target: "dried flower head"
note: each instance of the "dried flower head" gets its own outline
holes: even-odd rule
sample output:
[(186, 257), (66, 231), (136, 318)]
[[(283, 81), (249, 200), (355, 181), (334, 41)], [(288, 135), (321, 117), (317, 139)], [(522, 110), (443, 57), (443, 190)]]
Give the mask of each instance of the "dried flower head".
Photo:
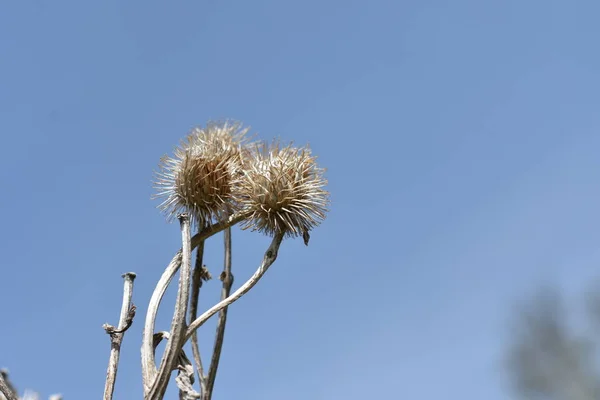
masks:
[(225, 213), (231, 212), (232, 202), (232, 192), (237, 180), (240, 179), (243, 162), (243, 139), (249, 128), (243, 128), (240, 123), (227, 121), (223, 123), (210, 123), (204, 128), (195, 128), (176, 149), (172, 158), (165, 156), (161, 160), (155, 186), (158, 191), (154, 198), (165, 198), (159, 207), (167, 216), (169, 220), (181, 212), (189, 212), (193, 221), (202, 225), (219, 218)]
[(271, 146), (264, 144), (256, 146), (244, 170), (244, 178), (240, 181), (236, 191), (236, 200), (242, 211), (248, 213), (248, 218), (242, 222), (242, 228), (255, 230), (271, 235), (281, 231), (290, 237), (302, 236), (306, 237), (311, 229), (319, 224), (325, 218), (329, 201), (329, 193), (322, 188), (328, 183), (323, 177), (324, 169), (318, 167), (308, 147), (300, 149), (289, 146), (283, 148), (275, 141)]

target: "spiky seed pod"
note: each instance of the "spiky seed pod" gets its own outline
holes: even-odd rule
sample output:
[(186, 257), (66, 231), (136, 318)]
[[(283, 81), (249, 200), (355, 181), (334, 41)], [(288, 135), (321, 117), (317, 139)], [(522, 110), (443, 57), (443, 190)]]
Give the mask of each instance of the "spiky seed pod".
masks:
[(243, 127), (240, 123), (227, 121), (223, 123), (210, 122), (205, 128), (195, 128), (174, 151), (174, 157), (162, 157), (156, 177), (155, 187), (159, 192), (153, 197), (165, 199), (158, 207), (166, 214), (168, 220), (172, 220), (180, 212), (190, 212), (193, 222), (203, 225), (222, 217), (223, 213), (232, 213), (233, 202), (231, 203), (233, 188), (240, 177), (243, 166), (243, 144), (244, 138), (249, 129)]
[(248, 213), (249, 217), (241, 223), (242, 229), (252, 229), (272, 236), (277, 232), (284, 232), (287, 237), (306, 236), (311, 229), (321, 223), (325, 218), (329, 201), (329, 193), (323, 189), (327, 182), (324, 177), (324, 170), (316, 165), (316, 157), (312, 156), (309, 148), (282, 147), (275, 141), (271, 146), (264, 144), (255, 146), (251, 157), (244, 170), (244, 178), (240, 181), (236, 191), (236, 200), (242, 211)]

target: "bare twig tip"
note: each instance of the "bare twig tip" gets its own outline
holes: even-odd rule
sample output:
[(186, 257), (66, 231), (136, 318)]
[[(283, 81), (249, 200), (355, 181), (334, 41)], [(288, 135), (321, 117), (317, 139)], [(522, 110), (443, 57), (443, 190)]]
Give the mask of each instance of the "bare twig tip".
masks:
[(122, 275), (122, 278), (127, 279), (129, 279), (133, 281), (136, 277), (137, 276), (135, 272), (127, 272)]

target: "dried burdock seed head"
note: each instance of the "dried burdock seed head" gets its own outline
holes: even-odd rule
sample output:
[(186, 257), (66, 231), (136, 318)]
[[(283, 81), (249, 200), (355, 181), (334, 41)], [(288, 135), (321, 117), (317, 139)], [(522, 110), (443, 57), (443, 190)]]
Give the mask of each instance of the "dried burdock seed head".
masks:
[(239, 207), (250, 216), (241, 223), (242, 228), (256, 230), (271, 236), (280, 231), (289, 237), (307, 236), (308, 232), (325, 218), (329, 201), (329, 193), (323, 188), (327, 183), (323, 175), (324, 169), (319, 168), (308, 147), (299, 149), (289, 146), (283, 148), (275, 141), (271, 146), (264, 144), (255, 146), (244, 170), (244, 178), (240, 181), (236, 191), (236, 199)]
[(174, 157), (162, 157), (160, 164), (160, 168), (154, 185), (159, 192), (153, 197), (165, 199), (158, 207), (166, 214), (168, 220), (172, 220), (178, 213), (189, 212), (194, 223), (203, 225), (219, 219), (225, 214), (233, 212), (232, 192), (242, 175), (243, 161), (243, 145), (244, 137), (249, 129), (236, 122), (227, 121), (222, 123), (211, 122), (204, 128), (195, 128), (175, 150)]

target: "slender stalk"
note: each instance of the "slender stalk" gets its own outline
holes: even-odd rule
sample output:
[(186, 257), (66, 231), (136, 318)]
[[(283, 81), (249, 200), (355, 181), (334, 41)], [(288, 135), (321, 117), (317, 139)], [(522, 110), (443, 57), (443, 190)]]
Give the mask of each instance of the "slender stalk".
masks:
[(180, 214), (178, 217), (181, 225), (182, 237), (182, 251), (180, 277), (175, 309), (172, 321), (170, 333), (170, 338), (166, 346), (157, 375), (148, 394), (148, 400), (162, 400), (166, 391), (172, 370), (177, 366), (177, 362), (183, 343), (183, 339), (186, 329), (186, 316), (189, 299), (189, 295), (191, 274), (191, 255), (190, 220), (188, 214)]
[[(142, 341), (141, 354), (143, 383), (145, 396), (149, 391), (157, 374), (153, 344), (153, 339), (156, 317), (160, 303), (166, 291), (169, 284), (181, 265), (182, 255), (182, 248), (175, 255), (163, 273), (152, 295), (148, 308), (145, 321)], [(235, 225), (246, 217), (245, 213), (229, 217), (227, 220), (216, 223), (205, 228), (199, 233), (194, 236), (191, 241), (191, 250), (195, 249), (202, 241), (228, 227)]]
[(235, 292), (206, 311), (190, 324), (186, 332), (185, 341), (189, 340), (191, 334), (201, 326), (212, 316), (224, 308), (236, 301), (256, 285), (276, 259), (278, 254), (278, 250), (283, 239), (283, 233), (276, 233), (270, 245), (265, 253), (262, 263), (251, 277), (239, 288)]
[(120, 351), (125, 332), (131, 323), (135, 314), (135, 306), (132, 307), (131, 302), (133, 290), (133, 283), (137, 274), (130, 272), (123, 275), (124, 281), (124, 287), (122, 304), (117, 332), (113, 327), (105, 325), (105, 330), (110, 334), (111, 342), (111, 349), (108, 366), (103, 400), (112, 400), (115, 385), (120, 355)]
[[(198, 245), (195, 265), (192, 278), (191, 300), (189, 314), (189, 318), (190, 322), (197, 318), (197, 314), (200, 290), (204, 279), (210, 279), (210, 275), (203, 265), (204, 240)], [(195, 331), (191, 339), (191, 343), (193, 356), (197, 369), (198, 378), (201, 389), (201, 393), (204, 393), (206, 389), (206, 378), (205, 376), (199, 348), (197, 333)]]
[[(222, 349), (227, 318), (228, 307), (224, 307), (219, 313), (219, 317), (217, 325), (215, 339), (211, 361), (207, 378), (206, 388), (203, 392), (203, 400), (211, 400)], [(231, 272), (232, 243), (231, 234), (231, 228), (224, 229), (224, 268), (220, 278), (223, 282), (220, 301), (222, 301), (228, 298), (230, 294), (233, 281), (233, 276)], [(196, 333), (194, 330), (192, 339)]]

